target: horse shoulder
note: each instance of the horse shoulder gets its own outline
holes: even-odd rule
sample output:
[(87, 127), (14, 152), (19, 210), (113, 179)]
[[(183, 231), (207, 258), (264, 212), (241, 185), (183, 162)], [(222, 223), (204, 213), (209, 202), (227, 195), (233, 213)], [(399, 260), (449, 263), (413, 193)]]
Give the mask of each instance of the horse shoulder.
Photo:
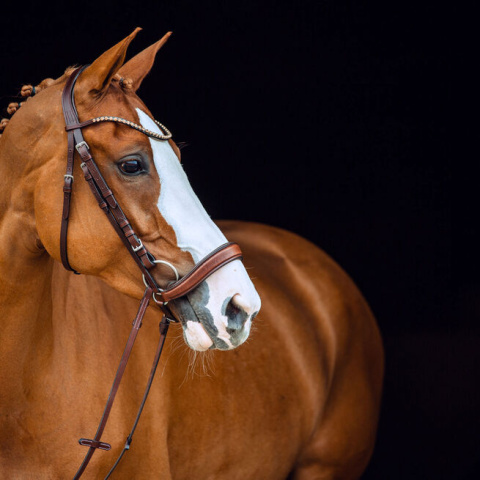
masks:
[(319, 248), (302, 237), (278, 228), (247, 222), (223, 221), (218, 224), (227, 237), (239, 243), (244, 253), (244, 262), (262, 299), (262, 308), (257, 322), (268, 325), (265, 330), (278, 332), (282, 341), (281, 345), (292, 360), (301, 364), (298, 370), (306, 378), (302, 408), (307, 406), (312, 410), (310, 438), (300, 456), (299, 465), (319, 465), (314, 460), (320, 457), (335, 469), (348, 470), (347, 477), (363, 470), (373, 450), (383, 376), (383, 349), (379, 331), (374, 317), (367, 303), (354, 283), (338, 264)]

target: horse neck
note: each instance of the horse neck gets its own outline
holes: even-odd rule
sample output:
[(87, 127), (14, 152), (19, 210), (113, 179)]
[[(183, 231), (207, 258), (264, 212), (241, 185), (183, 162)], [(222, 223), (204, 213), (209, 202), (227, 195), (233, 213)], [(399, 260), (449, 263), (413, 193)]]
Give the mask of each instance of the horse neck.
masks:
[(45, 388), (45, 382), (49, 383), (52, 396), (56, 388), (65, 389), (65, 385), (77, 385), (81, 383), (75, 381), (76, 377), (84, 377), (83, 371), (96, 371), (101, 376), (102, 369), (111, 364), (96, 366), (97, 358), (104, 359), (121, 351), (131, 324), (127, 322), (117, 322), (120, 310), (133, 318), (137, 305), (123, 306), (121, 296), (94, 277), (75, 275), (65, 270), (46, 253), (33, 255), (31, 250), (21, 242), (15, 242), (28, 227), (15, 212), (4, 212), (0, 217), (0, 353), (0, 410), (20, 411)]
[(0, 330), (1, 334), (0, 351), (0, 383), (3, 387), (0, 391), (0, 400), (10, 396), (21, 395), (22, 385), (26, 365), (34, 354), (35, 350), (42, 351), (42, 342), (47, 342), (51, 328), (51, 281), (53, 261), (37, 242), (33, 206), (36, 170), (29, 167), (28, 159), (22, 156), (25, 152), (20, 141), (12, 135), (5, 134), (0, 143)]
[(0, 329), (1, 333), (0, 352), (0, 383), (3, 387), (0, 393), (0, 400), (4, 396), (8, 396), (12, 399), (21, 397), (23, 387), (25, 387), (24, 377), (29, 365), (35, 365), (36, 354), (46, 349), (51, 337), (51, 314), (52, 310), (51, 289), (52, 260), (46, 255), (36, 259), (32, 259), (31, 253), (23, 249), (20, 242), (16, 245), (14, 240), (21, 235), (21, 226), (7, 214), (0, 221), (0, 286)]

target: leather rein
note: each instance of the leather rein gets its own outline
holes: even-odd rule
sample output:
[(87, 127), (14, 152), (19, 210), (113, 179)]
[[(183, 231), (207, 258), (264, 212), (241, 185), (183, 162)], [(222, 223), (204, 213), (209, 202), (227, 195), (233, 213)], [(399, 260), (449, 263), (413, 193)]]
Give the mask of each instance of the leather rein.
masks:
[(134, 321), (114, 379), (106, 405), (95, 435), (93, 439), (80, 438), (79, 444), (89, 448), (73, 480), (79, 479), (85, 470), (96, 449), (111, 450), (111, 445), (101, 440), (110, 412), (131, 352), (147, 308), (152, 297), (164, 313), (159, 325), (160, 337), (144, 394), (134, 422), (123, 449), (105, 478), (108, 479), (129, 447), (145, 404), (156, 370), (171, 320), (177, 322), (168, 305), (169, 301), (179, 298), (189, 293), (214, 272), (231, 261), (242, 258), (241, 250), (236, 243), (230, 242), (220, 246), (195, 265), (191, 271), (166, 289), (160, 288), (150, 271), (155, 267), (155, 262), (159, 263), (143, 244), (141, 240), (136, 234), (100, 171), (90, 152), (89, 147), (82, 136), (82, 128), (105, 121), (121, 123), (137, 130), (159, 141), (165, 141), (171, 138), (171, 133), (160, 123), (156, 122), (166, 134), (158, 134), (132, 122), (118, 117), (99, 117), (82, 122), (79, 121), (74, 99), (74, 86), (79, 76), (86, 66), (76, 68), (67, 80), (62, 96), (62, 106), (65, 119), (68, 143), (67, 165), (63, 189), (64, 195), (60, 239), (60, 249), (62, 264), (66, 269), (78, 274), (69, 264), (67, 250), (67, 238), (73, 180), (75, 150), (82, 161), (81, 166), (84, 176), (99, 206), (105, 214), (132, 257), (142, 272), (146, 288)]

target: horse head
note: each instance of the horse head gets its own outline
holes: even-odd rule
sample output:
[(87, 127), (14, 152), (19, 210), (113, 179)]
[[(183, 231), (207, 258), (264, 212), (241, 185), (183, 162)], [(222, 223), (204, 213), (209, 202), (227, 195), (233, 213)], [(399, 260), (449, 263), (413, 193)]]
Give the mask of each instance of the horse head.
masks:
[[(121, 123), (105, 122), (84, 129), (83, 134), (101, 172), (143, 243), (159, 262), (151, 272), (159, 286), (166, 286), (174, 280), (177, 273), (182, 277), (210, 252), (227, 241), (224, 236), (208, 216), (191, 187), (180, 161), (180, 151), (173, 140), (158, 140)], [(62, 187), (67, 155), (67, 137), (61, 104), (62, 90), (73, 69), (68, 69), (61, 78), (42, 82), (43, 88), (14, 114), (1, 138), (1, 145), (5, 160), (3, 174), (19, 180), (11, 188), (11, 200), (22, 204), (33, 202), (33, 209), (21, 208), (27, 219), (22, 241), (28, 244), (32, 256), (48, 256), (60, 261), (60, 225), (63, 197)], [(260, 299), (241, 261), (235, 260), (215, 272), (187, 295), (172, 302), (170, 308), (181, 322), (186, 343), (195, 350), (219, 349), (228, 350), (240, 345), (248, 337), (252, 321), (260, 308)], [(151, 113), (136, 93), (152, 66), (157, 52), (168, 39), (169, 34), (124, 64), (127, 47), (137, 33), (137, 28), (132, 34), (104, 53), (81, 73), (75, 86), (75, 100), (80, 121), (95, 117), (108, 116), (126, 119), (152, 132), (162, 134)], [(132, 297), (141, 298), (144, 290), (141, 274), (96, 202), (82, 176), (81, 164), (76, 160), (73, 175), (74, 179), (68, 235), (68, 257), (70, 265), (79, 273), (98, 276), (115, 289)]]

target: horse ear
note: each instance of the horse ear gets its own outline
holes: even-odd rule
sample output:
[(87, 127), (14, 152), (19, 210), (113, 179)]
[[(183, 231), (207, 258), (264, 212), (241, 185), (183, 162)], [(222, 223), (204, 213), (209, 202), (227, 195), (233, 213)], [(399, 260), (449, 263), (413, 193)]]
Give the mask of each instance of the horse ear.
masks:
[(137, 92), (143, 80), (152, 68), (155, 58), (157, 52), (166, 42), (173, 32), (167, 32), (160, 40), (144, 50), (131, 59), (119, 69), (118, 74), (122, 77), (133, 80), (132, 89)]
[(98, 98), (103, 96), (106, 92), (110, 84), (111, 79), (117, 72), (123, 64), (125, 59), (127, 49), (130, 43), (141, 29), (137, 27), (132, 33), (113, 47), (105, 52), (93, 62), (90, 66), (85, 69), (80, 78), (78, 84), (79, 88), (83, 93), (92, 95)]

